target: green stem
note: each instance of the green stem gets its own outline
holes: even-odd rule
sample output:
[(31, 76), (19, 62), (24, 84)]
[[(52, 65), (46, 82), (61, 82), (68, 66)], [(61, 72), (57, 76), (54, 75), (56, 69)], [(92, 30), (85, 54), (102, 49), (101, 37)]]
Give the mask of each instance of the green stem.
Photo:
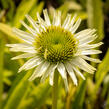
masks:
[(54, 78), (53, 82), (54, 80), (53, 84), (54, 82), (53, 87), (53, 91), (52, 94), (53, 92), (52, 97), (53, 97), (52, 100), (52, 109), (57, 109), (57, 104), (58, 92), (58, 81), (59, 75), (58, 71), (55, 71), (54, 74)]

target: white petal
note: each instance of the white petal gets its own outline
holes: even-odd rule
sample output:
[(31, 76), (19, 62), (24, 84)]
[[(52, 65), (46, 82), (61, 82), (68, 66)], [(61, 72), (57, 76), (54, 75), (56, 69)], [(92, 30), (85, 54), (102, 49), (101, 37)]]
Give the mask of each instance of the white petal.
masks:
[(39, 13), (37, 13), (37, 17), (40, 24), (43, 29), (46, 30), (45, 28), (47, 25), (45, 21), (40, 17)]
[(27, 15), (25, 15), (28, 20), (36, 30), (39, 34), (39, 27), (36, 23), (32, 18), (31, 16)]
[(14, 60), (24, 58), (29, 58), (35, 56), (37, 54), (31, 53), (26, 53), (22, 54), (12, 58), (12, 60)]
[(19, 47), (14, 47), (9, 49), (11, 50), (9, 51), (18, 52), (23, 52), (32, 53), (36, 53), (36, 49), (35, 51), (34, 47), (23, 48)]
[(84, 30), (83, 30), (75, 34), (74, 36), (79, 39), (82, 38), (92, 35), (97, 31), (94, 29), (86, 29)]
[(41, 65), (38, 65), (29, 79), (29, 81), (31, 81), (35, 79), (36, 77), (37, 79), (37, 74), (39, 73), (41, 72), (39, 72), (41, 68), (44, 63), (43, 61), (42, 63), (39, 64)]
[(74, 25), (75, 20), (77, 16), (76, 14), (75, 14), (72, 19), (69, 25), (69, 29), (70, 28)]
[(79, 41), (79, 45), (84, 45), (89, 43), (95, 40), (98, 36), (96, 34), (94, 35), (88, 36), (85, 38), (80, 39)]
[(33, 46), (30, 45), (25, 43), (22, 43), (18, 44), (8, 44), (5, 46), (12, 47), (11, 49), (10, 47), (10, 51), (19, 52), (25, 52), (32, 53), (36, 53), (36, 51)]
[(84, 58), (83, 59), (97, 63), (98, 63), (102, 62), (98, 59), (95, 59), (84, 55), (80, 57)]
[(86, 51), (82, 51), (81, 54), (82, 55), (89, 55), (94, 54), (98, 54), (103, 53), (99, 50), (84, 50)]
[(75, 72), (83, 78), (84, 81), (85, 79), (84, 75), (76, 68), (77, 67), (72, 66)]
[(85, 44), (79, 45), (77, 46), (82, 50), (90, 49), (98, 47), (104, 43), (100, 42), (99, 43), (93, 44), (87, 44), (83, 45)]
[(47, 25), (50, 26), (51, 26), (51, 23), (46, 9), (43, 11), (45, 20)]
[(70, 28), (71, 33), (73, 34), (78, 28), (81, 22), (81, 21), (80, 17), (76, 22), (73, 27)]
[(67, 92), (68, 90), (68, 84), (66, 72), (65, 68), (63, 64), (64, 63), (60, 63), (57, 67), (57, 68), (63, 79), (65, 84), (65, 88)]
[(45, 73), (48, 68), (50, 64), (49, 62), (43, 62), (45, 63), (41, 63), (35, 70), (32, 75), (29, 79), (30, 81), (36, 79), (34, 78), (40, 77)]
[(41, 79), (41, 83), (42, 81), (43, 83), (48, 76), (49, 75), (53, 72), (54, 72), (54, 71), (56, 67), (56, 65), (52, 64), (52, 66), (51, 64), (45, 73), (44, 73)]
[(20, 48), (24, 47), (22, 48), (33, 47), (29, 44), (25, 43), (18, 43), (16, 44), (6, 44), (7, 47), (13, 47), (11, 48), (16, 47), (22, 47)]
[(95, 71), (93, 70), (97, 70), (95, 68), (90, 65), (83, 59), (79, 57), (74, 58), (71, 62), (71, 64), (76, 66), (85, 71), (89, 73), (93, 73)]
[(56, 14), (56, 19), (55, 26), (57, 26), (61, 25), (61, 11), (58, 11)]
[(53, 68), (51, 70), (49, 80), (50, 85), (53, 85), (54, 73), (57, 66), (56, 64), (54, 67), (53, 65)]
[(68, 14), (62, 26), (63, 27), (66, 29), (67, 29), (70, 23), (71, 19), (71, 15), (69, 14)]
[(58, 26), (61, 25), (61, 11), (56, 11), (58, 12), (54, 11), (53, 24), (54, 26)]
[(40, 64), (42, 62), (41, 59), (40, 60), (37, 56), (35, 57), (34, 57), (30, 59), (21, 67), (20, 68), (18, 72), (21, 72), (23, 70), (28, 70), (33, 68)]
[(57, 19), (57, 15), (56, 10), (53, 10), (53, 21), (52, 23), (54, 26)]
[(77, 79), (72, 68), (72, 65), (69, 63), (64, 64), (66, 65), (67, 72), (68, 72), (75, 85), (77, 85)]
[(19, 29), (15, 28), (13, 28), (13, 32), (20, 38), (26, 42), (30, 44), (32, 44), (34, 42), (34, 38), (32, 37), (35, 37), (31, 35), (33, 34), (30, 34)]
[(23, 26), (28, 30), (35, 36), (37, 36), (37, 35), (36, 31), (29, 27), (24, 21), (20, 21)]

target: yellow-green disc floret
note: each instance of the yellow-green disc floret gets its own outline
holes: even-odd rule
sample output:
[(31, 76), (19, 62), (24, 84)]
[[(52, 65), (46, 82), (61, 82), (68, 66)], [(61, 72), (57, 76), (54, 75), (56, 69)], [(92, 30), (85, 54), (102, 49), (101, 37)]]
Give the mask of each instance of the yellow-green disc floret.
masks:
[(73, 56), (76, 51), (77, 46), (77, 42), (74, 37), (74, 35), (73, 35), (68, 31), (60, 27), (52, 26), (51, 26), (46, 29), (47, 30), (38, 35), (38, 38), (36, 38), (36, 42), (35, 44), (36, 48), (38, 51), (38, 55), (39, 55), (46, 60), (50, 62), (56, 63), (59, 62), (64, 62), (72, 58)]

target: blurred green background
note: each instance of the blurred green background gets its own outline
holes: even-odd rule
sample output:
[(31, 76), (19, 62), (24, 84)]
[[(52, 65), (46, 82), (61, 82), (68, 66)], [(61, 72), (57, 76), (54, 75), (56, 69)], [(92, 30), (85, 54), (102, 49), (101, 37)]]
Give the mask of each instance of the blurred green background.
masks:
[(45, 83), (40, 83), (40, 79), (36, 79), (35, 81), (31, 82), (28, 81), (28, 77), (31, 75), (32, 71), (17, 73), (18, 69), (26, 60), (21, 59), (16, 61), (17, 60), (11, 60), (12, 57), (17, 55), (20, 53), (14, 53), (10, 52), (8, 48), (4, 44), (11, 43), (17, 43), (21, 41), (12, 33), (12, 27), (16, 27), (25, 30), (22, 26), (19, 21), (22, 20), (26, 20), (25, 18), (25, 14), (27, 14), (31, 15), (33, 19), (37, 20), (36, 13), (38, 11), (43, 18), (42, 11), (43, 9), (47, 8), (49, 12), (49, 15), (52, 16), (52, 12), (53, 8), (57, 9), (62, 11), (62, 20), (66, 17), (67, 13), (69, 13), (73, 15), (76, 13), (82, 20), (82, 22), (78, 30), (78, 31), (84, 29), (89, 28), (93, 28), (97, 29), (97, 33), (99, 37), (97, 39), (95, 42), (103, 41), (101, 42), (105, 43), (99, 48), (103, 53), (99, 55), (95, 55), (91, 57), (96, 57), (101, 59), (102, 63), (98, 64), (90, 63), (97, 68), (97, 70), (94, 75), (89, 74), (85, 73), (86, 80), (85, 81), (78, 77), (79, 85), (75, 87), (69, 77), (69, 93), (66, 93), (64, 87), (63, 81), (62, 80), (60, 76), (58, 103), (58, 109), (109, 109), (109, 48), (109, 0), (0, 0), (0, 109), (51, 109), (52, 100), (51, 95), (52, 97), (52, 88), (49, 84), (47, 79)]

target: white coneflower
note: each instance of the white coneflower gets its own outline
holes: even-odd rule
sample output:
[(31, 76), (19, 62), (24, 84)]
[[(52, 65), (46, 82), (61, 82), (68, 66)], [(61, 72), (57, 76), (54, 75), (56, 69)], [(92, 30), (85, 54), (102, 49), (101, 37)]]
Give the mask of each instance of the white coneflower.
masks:
[(63, 79), (65, 84), (66, 89), (68, 90), (67, 73), (69, 74), (75, 85), (77, 85), (77, 81), (76, 74), (80, 75), (83, 79), (85, 79), (83, 75), (80, 71), (79, 69), (89, 73), (93, 73), (96, 69), (85, 61), (86, 60), (95, 62), (99, 63), (101, 61), (98, 59), (94, 59), (86, 55), (98, 54), (102, 52), (98, 50), (94, 50), (94, 49), (102, 44), (102, 42), (95, 44), (90, 43), (95, 40), (98, 37), (95, 33), (95, 29), (86, 29), (81, 31), (77, 33), (75, 33), (80, 24), (81, 20), (80, 17), (75, 23), (76, 15), (72, 18), (70, 14), (68, 14), (63, 24), (61, 24), (61, 12), (59, 11), (54, 11), (53, 21), (51, 22), (48, 15), (47, 10), (43, 10), (44, 16), (44, 20), (40, 17), (39, 13), (37, 13), (37, 17), (38, 21), (34, 21), (29, 15), (26, 15), (27, 20), (28, 20), (33, 27), (33, 28), (30, 27), (22, 21), (21, 22), (22, 24), (30, 33), (25, 32), (16, 28), (13, 29), (13, 31), (17, 36), (23, 40), (24, 40), (24, 43), (16, 44), (7, 44), (8, 47), (11, 47), (10, 50), (16, 52), (24, 52), (24, 53), (20, 55), (13, 58), (11, 59), (30, 58), (19, 70), (20, 73), (23, 70), (27, 70), (31, 69), (35, 67), (35, 69), (32, 75), (29, 79), (29, 80), (33, 80), (38, 77), (41, 77), (41, 81), (44, 81), (49, 75), (50, 84), (53, 85), (53, 79), (55, 71), (56, 70), (59, 72)]

